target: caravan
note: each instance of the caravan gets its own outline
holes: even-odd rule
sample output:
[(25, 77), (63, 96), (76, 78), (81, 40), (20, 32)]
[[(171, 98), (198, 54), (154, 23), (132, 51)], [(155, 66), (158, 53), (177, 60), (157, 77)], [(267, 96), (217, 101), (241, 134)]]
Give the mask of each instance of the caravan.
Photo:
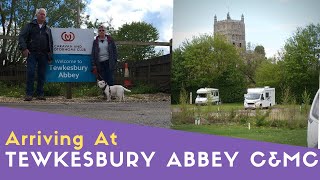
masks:
[(274, 105), (275, 105), (275, 88), (271, 88), (267, 86), (263, 88), (248, 88), (247, 90), (247, 94), (244, 95), (244, 107), (245, 109), (268, 108)]
[(214, 88), (201, 88), (197, 90), (197, 96), (195, 100), (195, 104), (199, 105), (202, 104), (206, 104), (210, 103), (219, 104), (220, 102), (219, 94), (219, 90)]

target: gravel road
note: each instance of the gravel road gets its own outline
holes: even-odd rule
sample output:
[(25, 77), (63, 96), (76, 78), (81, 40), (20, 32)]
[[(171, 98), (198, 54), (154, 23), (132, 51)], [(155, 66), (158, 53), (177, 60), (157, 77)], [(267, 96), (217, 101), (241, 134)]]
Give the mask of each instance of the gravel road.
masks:
[(170, 96), (165, 94), (156, 94), (154, 95), (136, 95), (128, 97), (127, 98), (126, 102), (107, 102), (100, 97), (94, 98), (80, 98), (66, 99), (63, 97), (48, 98), (47, 101), (42, 101), (36, 100), (29, 102), (25, 102), (20, 98), (10, 98), (0, 97), (0, 106), (25, 109), (37, 111), (53, 113), (76, 116), (90, 118), (105, 120), (110, 120), (136, 124), (157, 127), (169, 128), (171, 124)]

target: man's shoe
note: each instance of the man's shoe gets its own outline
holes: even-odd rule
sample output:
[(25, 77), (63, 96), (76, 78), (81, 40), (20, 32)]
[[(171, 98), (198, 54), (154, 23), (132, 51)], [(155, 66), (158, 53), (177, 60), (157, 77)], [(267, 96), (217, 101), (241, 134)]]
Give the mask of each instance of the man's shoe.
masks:
[(43, 96), (39, 96), (35, 99), (40, 100), (44, 100), (45, 101), (47, 99)]
[(25, 101), (32, 101), (32, 96), (26, 96), (24, 100)]

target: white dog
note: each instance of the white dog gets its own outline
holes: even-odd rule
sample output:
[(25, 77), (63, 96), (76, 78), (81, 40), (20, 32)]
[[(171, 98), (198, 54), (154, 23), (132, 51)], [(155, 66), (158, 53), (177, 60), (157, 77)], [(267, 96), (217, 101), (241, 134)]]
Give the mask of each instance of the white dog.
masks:
[(103, 89), (104, 93), (106, 94), (107, 100), (108, 101), (112, 100), (111, 99), (111, 96), (115, 96), (118, 97), (119, 101), (124, 101), (124, 91), (131, 92), (129, 89), (127, 89), (121, 85), (116, 85), (110, 86), (103, 80), (99, 81), (98, 79), (97, 81), (98, 87)]

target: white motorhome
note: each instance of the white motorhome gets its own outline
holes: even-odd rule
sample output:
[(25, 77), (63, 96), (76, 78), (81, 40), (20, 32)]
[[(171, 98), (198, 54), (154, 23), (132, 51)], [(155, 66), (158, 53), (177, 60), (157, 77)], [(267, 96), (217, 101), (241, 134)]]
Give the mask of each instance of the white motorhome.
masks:
[(308, 120), (307, 137), (307, 141), (308, 147), (317, 148), (319, 148), (320, 149), (318, 146), (319, 125), (319, 95), (320, 91), (319, 89), (315, 97), (314, 98), (309, 114)]
[(202, 104), (206, 104), (211, 103), (218, 104), (220, 101), (219, 94), (219, 90), (214, 88), (201, 88), (197, 90), (197, 96), (195, 100), (195, 104), (199, 105)]
[(274, 105), (275, 105), (275, 88), (271, 88), (268, 86), (267, 86), (263, 88), (248, 88), (247, 90), (247, 94), (244, 95), (244, 107), (245, 109), (268, 108)]

